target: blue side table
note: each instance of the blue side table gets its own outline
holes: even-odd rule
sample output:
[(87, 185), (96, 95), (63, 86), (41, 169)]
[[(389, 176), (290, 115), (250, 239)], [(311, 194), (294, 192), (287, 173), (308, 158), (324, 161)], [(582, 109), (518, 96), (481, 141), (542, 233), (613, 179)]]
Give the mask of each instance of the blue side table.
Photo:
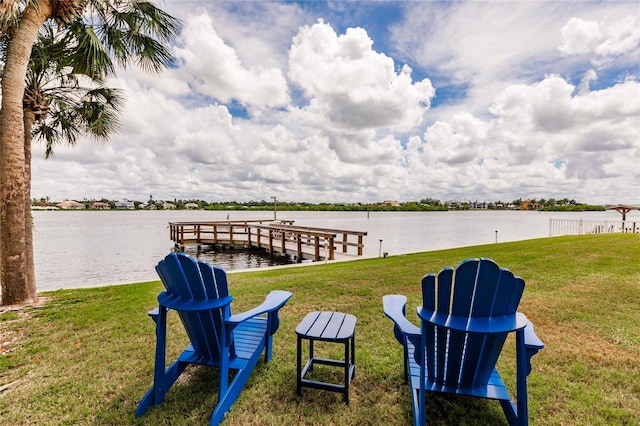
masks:
[[(349, 391), (350, 383), (355, 375), (355, 329), (356, 319), (354, 315), (337, 312), (310, 312), (298, 325), (295, 330), (297, 337), (297, 394), (301, 395), (302, 387), (312, 388), (342, 393), (346, 404), (349, 404)], [(344, 369), (344, 384), (335, 384), (305, 379), (306, 374), (313, 370), (313, 364), (320, 364), (340, 367)], [(344, 344), (344, 360), (338, 360), (315, 357), (314, 352), (314, 341), (323, 341)], [(309, 358), (302, 368), (302, 340), (309, 340)]]

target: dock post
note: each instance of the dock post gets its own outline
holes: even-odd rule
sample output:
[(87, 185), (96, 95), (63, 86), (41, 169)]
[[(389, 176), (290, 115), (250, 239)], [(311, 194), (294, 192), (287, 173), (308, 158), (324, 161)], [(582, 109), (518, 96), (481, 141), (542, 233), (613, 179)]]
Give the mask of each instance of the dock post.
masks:
[(286, 234), (284, 230), (282, 230), (281, 233), (281, 255), (285, 256), (286, 254)]
[(329, 241), (329, 260), (334, 260), (335, 256), (334, 238), (330, 236)]
[(347, 253), (348, 241), (348, 235), (349, 234), (345, 233), (343, 235), (343, 247), (342, 251), (343, 253)]
[(269, 229), (268, 247), (270, 255), (271, 256), (273, 256), (273, 230)]

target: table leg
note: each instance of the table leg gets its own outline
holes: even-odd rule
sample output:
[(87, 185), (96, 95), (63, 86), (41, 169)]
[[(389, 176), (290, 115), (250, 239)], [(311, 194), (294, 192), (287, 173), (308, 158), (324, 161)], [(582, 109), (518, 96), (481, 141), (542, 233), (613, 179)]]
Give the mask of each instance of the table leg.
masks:
[(302, 340), (301, 336), (297, 336), (297, 394), (301, 396), (301, 383), (302, 385), (301, 377), (302, 365), (301, 367), (302, 359)]
[(354, 368), (352, 379), (353, 378), (355, 377), (355, 330), (352, 337), (351, 346), (351, 363), (353, 364)]
[(345, 389), (344, 398), (346, 404), (349, 405), (349, 386), (350, 382), (349, 378), (350, 362), (350, 354), (349, 345), (350, 341), (348, 338), (345, 342), (344, 363), (344, 379), (345, 383), (344, 385)]

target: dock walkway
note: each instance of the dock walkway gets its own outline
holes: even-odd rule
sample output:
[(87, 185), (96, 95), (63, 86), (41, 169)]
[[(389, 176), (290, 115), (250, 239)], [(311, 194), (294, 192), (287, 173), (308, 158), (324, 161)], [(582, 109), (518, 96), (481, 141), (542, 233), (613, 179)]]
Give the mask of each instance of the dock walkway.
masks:
[(200, 222), (169, 222), (171, 239), (178, 250), (183, 250), (188, 246), (197, 246), (199, 251), (202, 246), (254, 248), (264, 250), (271, 255), (288, 256), (298, 262), (305, 260), (335, 260), (336, 253), (349, 254), (362, 256), (364, 244), (363, 239), (367, 232), (330, 229), (314, 227), (303, 227), (294, 225), (294, 221), (280, 220), (249, 220), (229, 221)]

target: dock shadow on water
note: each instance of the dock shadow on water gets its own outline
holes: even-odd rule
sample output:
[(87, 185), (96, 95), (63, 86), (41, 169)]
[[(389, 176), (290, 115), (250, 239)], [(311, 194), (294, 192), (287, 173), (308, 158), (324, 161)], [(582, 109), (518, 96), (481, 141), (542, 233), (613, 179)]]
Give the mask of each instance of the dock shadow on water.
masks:
[(199, 260), (203, 260), (213, 265), (221, 267), (227, 271), (233, 271), (291, 264), (296, 262), (288, 256), (271, 256), (267, 253), (261, 250), (233, 247), (203, 247), (198, 249), (194, 248), (185, 248), (184, 252)]

